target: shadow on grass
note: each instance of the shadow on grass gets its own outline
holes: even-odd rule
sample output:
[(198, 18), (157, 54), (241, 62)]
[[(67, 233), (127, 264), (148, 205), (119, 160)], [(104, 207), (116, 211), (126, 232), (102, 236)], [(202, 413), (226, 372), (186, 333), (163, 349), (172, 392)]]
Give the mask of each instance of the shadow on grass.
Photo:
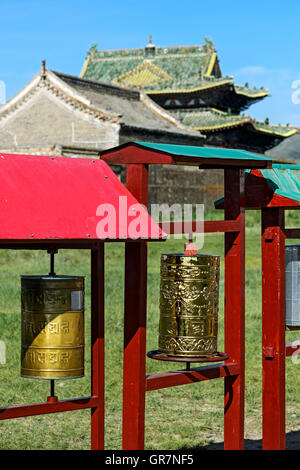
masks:
[[(286, 450), (300, 450), (300, 431), (292, 431), (286, 434)], [(218, 443), (214, 443), (203, 446), (185, 447), (179, 450), (187, 450), (191, 451), (210, 450), (216, 451), (217, 450), (224, 450), (224, 445), (223, 441)], [(262, 450), (262, 441), (260, 438), (259, 440), (245, 439), (245, 450)]]

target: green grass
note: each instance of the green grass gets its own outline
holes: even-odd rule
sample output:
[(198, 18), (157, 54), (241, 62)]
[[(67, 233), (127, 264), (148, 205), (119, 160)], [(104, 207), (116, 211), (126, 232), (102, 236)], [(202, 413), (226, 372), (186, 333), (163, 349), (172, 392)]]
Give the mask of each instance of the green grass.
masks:
[[(223, 439), (223, 379), (149, 392), (146, 397), (146, 449), (194, 449)], [(0, 396), (0, 406), (44, 401), (49, 393), (48, 381), (20, 378), (20, 274), (46, 274), (49, 269), (49, 257), (45, 252), (1, 250), (0, 286), (0, 339), (6, 343), (7, 363), (0, 366), (1, 379)], [(106, 265), (106, 317), (105, 321), (106, 351), (106, 449), (121, 449), (123, 316), (124, 244), (107, 244), (105, 257)], [(261, 437), (261, 323), (260, 220), (258, 212), (247, 213), (246, 278), (246, 437), (257, 439)], [(90, 410), (0, 421), (0, 449), (90, 449)], [(89, 253), (84, 251), (73, 251), (61, 250), (56, 257), (56, 273), (86, 275), (86, 373), (83, 379), (56, 381), (56, 390), (59, 399), (90, 395), (90, 290)], [(147, 350), (157, 349), (159, 313), (159, 273), (160, 253), (165, 252), (182, 251), (184, 242), (179, 240), (169, 240), (164, 243), (149, 243), (148, 280)], [(287, 430), (299, 430), (300, 365), (294, 364), (287, 358)], [(222, 235), (205, 235), (205, 242), (202, 252), (222, 255), (220, 295), (219, 332), (219, 349), (223, 351), (223, 322), (224, 318), (223, 285), (223, 260), (224, 240)], [(156, 373), (177, 368), (173, 364), (146, 359), (147, 373)], [(300, 225), (299, 215), (296, 211), (288, 214), (288, 226)], [(299, 338), (298, 332), (289, 332), (286, 336), (289, 341)]]

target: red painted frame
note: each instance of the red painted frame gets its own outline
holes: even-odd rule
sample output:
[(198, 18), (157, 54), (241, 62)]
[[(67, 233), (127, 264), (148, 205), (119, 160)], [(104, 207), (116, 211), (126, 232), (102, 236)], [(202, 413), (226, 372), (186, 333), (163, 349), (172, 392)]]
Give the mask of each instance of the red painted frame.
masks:
[[(262, 271), (262, 331), (263, 401), (263, 450), (284, 450), (286, 445), (285, 440), (285, 416), (286, 408), (285, 385), (285, 377), (286, 357), (300, 353), (300, 349), (285, 341), (285, 239), (291, 239), (300, 238), (300, 228), (285, 228), (285, 209), (299, 210), (300, 202), (274, 193), (260, 171), (256, 169), (251, 171), (246, 180), (246, 186), (245, 209), (261, 209), (261, 241)], [(222, 208), (224, 204), (219, 204), (217, 208)]]
[[(135, 267), (132, 263), (131, 256), (142, 266), (145, 262), (145, 240), (151, 241), (147, 231), (141, 232), (139, 240), (131, 240), (128, 234), (128, 221), (125, 235), (115, 238), (109, 236), (104, 240), (99, 239), (97, 233), (97, 207), (101, 202), (113, 204), (118, 216), (119, 207), (118, 203), (121, 196), (127, 197), (130, 204), (138, 202), (121, 183), (106, 163), (99, 160), (79, 159), (1, 154), (1, 196), (1, 213), (2, 217), (0, 249), (50, 250), (69, 249), (88, 249), (91, 253), (91, 396), (58, 401), (56, 396), (48, 396), (46, 402), (4, 407), (0, 408), (0, 420), (91, 408), (91, 449), (104, 449), (104, 303), (105, 299), (104, 282), (104, 243), (108, 241), (125, 242), (126, 258), (126, 271), (132, 274)], [(129, 275), (126, 279), (125, 309), (129, 310), (135, 301), (134, 296), (137, 292), (138, 302), (144, 302), (144, 296), (140, 295), (146, 280)], [(162, 239), (164, 235), (160, 233), (154, 240)], [(147, 212), (149, 226), (153, 222)], [(66, 186), (66, 177), (70, 184)], [(137, 342), (141, 341), (138, 336)]]
[[(285, 343), (285, 240), (300, 238), (300, 228), (285, 228), (285, 209), (299, 210), (300, 202), (277, 194), (273, 191), (259, 170), (252, 170), (246, 181), (246, 209), (261, 209), (262, 244), (261, 248), (262, 264), (262, 355), (263, 377), (263, 450), (284, 450), (286, 445), (285, 438), (285, 415), (286, 411), (285, 380), (286, 357), (300, 353), (299, 347), (295, 347), (289, 343)], [(217, 206), (222, 209), (223, 204)]]
[(295, 354), (300, 354), (300, 349), (285, 341), (285, 239), (291, 239), (300, 238), (300, 228), (285, 229), (285, 208), (298, 209), (298, 202), (292, 208), (289, 200), (287, 207), (262, 208), (262, 295), (262, 350), (263, 372), (263, 450), (284, 450), (286, 446), (286, 435), (285, 420), (286, 408), (285, 385), (286, 379), (285, 374), (286, 358)]
[[(83, 244), (78, 242), (77, 248), (91, 249), (91, 369), (92, 373), (91, 388), (91, 396), (64, 400), (54, 400), (49, 396), (45, 402), (41, 403), (11, 406), (0, 408), (0, 420), (60, 412), (72, 411), (91, 408), (91, 449), (104, 449), (104, 242), (95, 242), (87, 244), (84, 240)], [(35, 241), (33, 245), (31, 241), (23, 241), (22, 243), (10, 241), (9, 244), (1, 244), (0, 248), (9, 246), (12, 249), (52, 249), (54, 245), (57, 249), (62, 248), (74, 248), (73, 242), (54, 240), (41, 242)]]
[[(142, 450), (144, 446), (145, 392), (158, 389), (218, 378), (224, 378), (224, 449), (243, 449), (244, 441), (244, 343), (245, 301), (244, 297), (245, 283), (245, 224), (244, 213), (240, 206), (240, 200), (243, 195), (244, 177), (244, 172), (238, 169), (225, 169), (225, 192), (226, 208), (224, 221), (209, 221), (204, 223), (204, 232), (225, 232), (225, 350), (231, 357), (224, 363), (192, 368), (188, 372), (184, 370), (151, 375), (145, 378), (146, 342), (146, 280), (143, 288), (140, 292), (140, 303), (131, 307), (127, 305), (125, 312), (125, 334), (123, 388), (123, 449), (130, 450)], [(127, 165), (127, 188), (138, 199), (142, 187), (144, 192), (143, 204), (147, 205), (146, 193), (145, 189), (148, 185), (147, 175), (144, 165), (140, 165), (141, 178), (136, 178), (137, 165)], [(146, 279), (146, 252), (144, 262), (139, 264), (139, 272), (133, 270), (133, 262), (137, 268), (137, 258), (136, 253), (132, 253), (131, 262), (124, 274), (128, 280), (134, 275), (138, 276), (141, 281)], [(170, 233), (182, 233), (182, 224), (176, 223), (170, 225)]]
[[(219, 378), (224, 378), (224, 449), (244, 449), (245, 353), (245, 217), (243, 205), (245, 201), (244, 188), (244, 169), (247, 162), (225, 163), (218, 161), (213, 167), (224, 168), (225, 196), (225, 221), (208, 221), (204, 223), (204, 233), (218, 232), (225, 233), (225, 352), (229, 354), (229, 359), (223, 363), (194, 368), (145, 376), (146, 364), (146, 300), (147, 278), (147, 243), (126, 250), (125, 285), (125, 295), (129, 297), (125, 302), (123, 386), (123, 450), (140, 450), (144, 449), (145, 393), (152, 390)], [(143, 164), (143, 153), (139, 150), (135, 157), (135, 149), (131, 148), (122, 155), (107, 152), (101, 157), (108, 163), (127, 163), (127, 188), (143, 205), (148, 206), (148, 164), (171, 163), (163, 154), (161, 161), (157, 155), (153, 157), (148, 151), (144, 153), (145, 159)], [(170, 233), (182, 233), (182, 223), (170, 223)], [(134, 280), (139, 281), (139, 291), (136, 293)], [(255, 162), (257, 166), (263, 167), (269, 163)]]
[(262, 341), (263, 381), (263, 449), (285, 449), (285, 267), (284, 238), (284, 210), (280, 208), (263, 208), (261, 212), (262, 217)]

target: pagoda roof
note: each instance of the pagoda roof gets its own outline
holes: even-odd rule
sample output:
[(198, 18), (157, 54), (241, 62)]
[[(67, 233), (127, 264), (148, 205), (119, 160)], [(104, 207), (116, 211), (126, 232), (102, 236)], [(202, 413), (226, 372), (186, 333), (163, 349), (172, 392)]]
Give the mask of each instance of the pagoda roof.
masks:
[(251, 88), (240, 85), (234, 85), (232, 77), (222, 77), (217, 54), (212, 43), (206, 41), (204, 45), (169, 47), (154, 47), (155, 53), (148, 58), (145, 51), (148, 48), (115, 50), (98, 50), (95, 44), (89, 49), (87, 57), (81, 72), (81, 76), (87, 78), (130, 88), (141, 89), (150, 95), (162, 93), (166, 94), (177, 93), (190, 93), (202, 90), (226, 85), (232, 87), (235, 93), (247, 97), (249, 101), (260, 99), (268, 96), (268, 90)]
[[(166, 78), (170, 77), (168, 81), (177, 83), (179, 87), (184, 83), (190, 82), (195, 84), (194, 76), (211, 76), (211, 65), (209, 59), (212, 55), (212, 60), (215, 60), (215, 53), (211, 48), (205, 45), (170, 47), (155, 47), (155, 57), (145, 57), (145, 48), (116, 50), (98, 50), (95, 44), (89, 50), (85, 63), (81, 72), (81, 76), (111, 83), (115, 81), (131, 87), (130, 75), (132, 71), (141, 66), (147, 70), (147, 64), (150, 63), (157, 67), (158, 70), (163, 70), (167, 75), (161, 78)], [(150, 77), (146, 80), (140, 83), (146, 88), (152, 88)], [(183, 66), (189, 64), (190, 70), (183, 70)], [(126, 74), (130, 76), (126, 82)], [(157, 80), (156, 87), (158, 87), (159, 80)]]
[(170, 115), (171, 114), (184, 125), (192, 127), (196, 130), (206, 133), (211, 132), (217, 132), (222, 130), (245, 125), (246, 124), (250, 125), (254, 131), (280, 136), (284, 138), (292, 136), (298, 132), (298, 128), (287, 126), (265, 124), (265, 122), (257, 120), (245, 115), (233, 115), (214, 108), (197, 108), (193, 109), (189, 108), (187, 109), (169, 110)]

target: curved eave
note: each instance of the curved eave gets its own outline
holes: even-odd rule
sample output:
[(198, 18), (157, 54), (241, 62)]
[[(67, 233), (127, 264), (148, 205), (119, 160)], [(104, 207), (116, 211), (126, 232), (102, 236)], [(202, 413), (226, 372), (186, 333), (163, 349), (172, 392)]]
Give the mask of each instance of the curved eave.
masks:
[(155, 95), (163, 94), (161, 95), (180, 94), (187, 94), (200, 92), (209, 89), (211, 89), (226, 85), (233, 85), (233, 91), (236, 95), (245, 97), (249, 100), (253, 100), (253, 101), (267, 97), (269, 94), (268, 90), (261, 91), (254, 94), (253, 91), (248, 93), (245, 91), (237, 90), (235, 86), (232, 81), (232, 78), (228, 78), (217, 82), (210, 83), (205, 85), (193, 88), (185, 89), (176, 89), (150, 90), (145, 90), (145, 94), (146, 92), (148, 96)]
[(221, 125), (209, 126), (198, 126), (193, 128), (197, 130), (198, 131), (209, 132), (209, 131), (213, 132), (221, 130), (226, 129), (237, 127), (244, 124), (249, 123), (250, 123), (250, 120), (238, 120), (229, 123), (225, 123)]
[(240, 95), (245, 96), (248, 98), (257, 99), (261, 98), (266, 97), (269, 95), (269, 91), (268, 89), (260, 90), (254, 93), (253, 92), (253, 88), (251, 92), (247, 92), (246, 90), (239, 90), (236, 85), (233, 85), (235, 90), (236, 94)]
[(215, 83), (208, 84), (204, 86), (187, 89), (176, 89), (174, 90), (170, 89), (147, 91), (146, 89), (145, 93), (148, 95), (159, 94), (175, 94), (192, 93), (200, 91), (207, 89), (214, 88), (220, 86), (233, 83), (231, 79), (225, 79), (217, 83), (213, 82)]
[(257, 126), (251, 119), (245, 119), (243, 120), (238, 120), (226, 123), (220, 125), (208, 126), (194, 126), (194, 129), (200, 132), (214, 132), (232, 128), (248, 124), (252, 126), (254, 131), (259, 132), (265, 133), (269, 135), (278, 136), (284, 138), (290, 137), (299, 131), (296, 129), (292, 129), (285, 133), (272, 129), (268, 129)]
[(279, 136), (285, 138), (289, 137), (297, 133), (299, 131), (296, 129), (292, 129), (286, 132), (277, 131), (273, 129), (268, 129), (261, 127), (258, 125), (254, 123), (252, 123), (254, 128), (258, 131), (262, 132)]

